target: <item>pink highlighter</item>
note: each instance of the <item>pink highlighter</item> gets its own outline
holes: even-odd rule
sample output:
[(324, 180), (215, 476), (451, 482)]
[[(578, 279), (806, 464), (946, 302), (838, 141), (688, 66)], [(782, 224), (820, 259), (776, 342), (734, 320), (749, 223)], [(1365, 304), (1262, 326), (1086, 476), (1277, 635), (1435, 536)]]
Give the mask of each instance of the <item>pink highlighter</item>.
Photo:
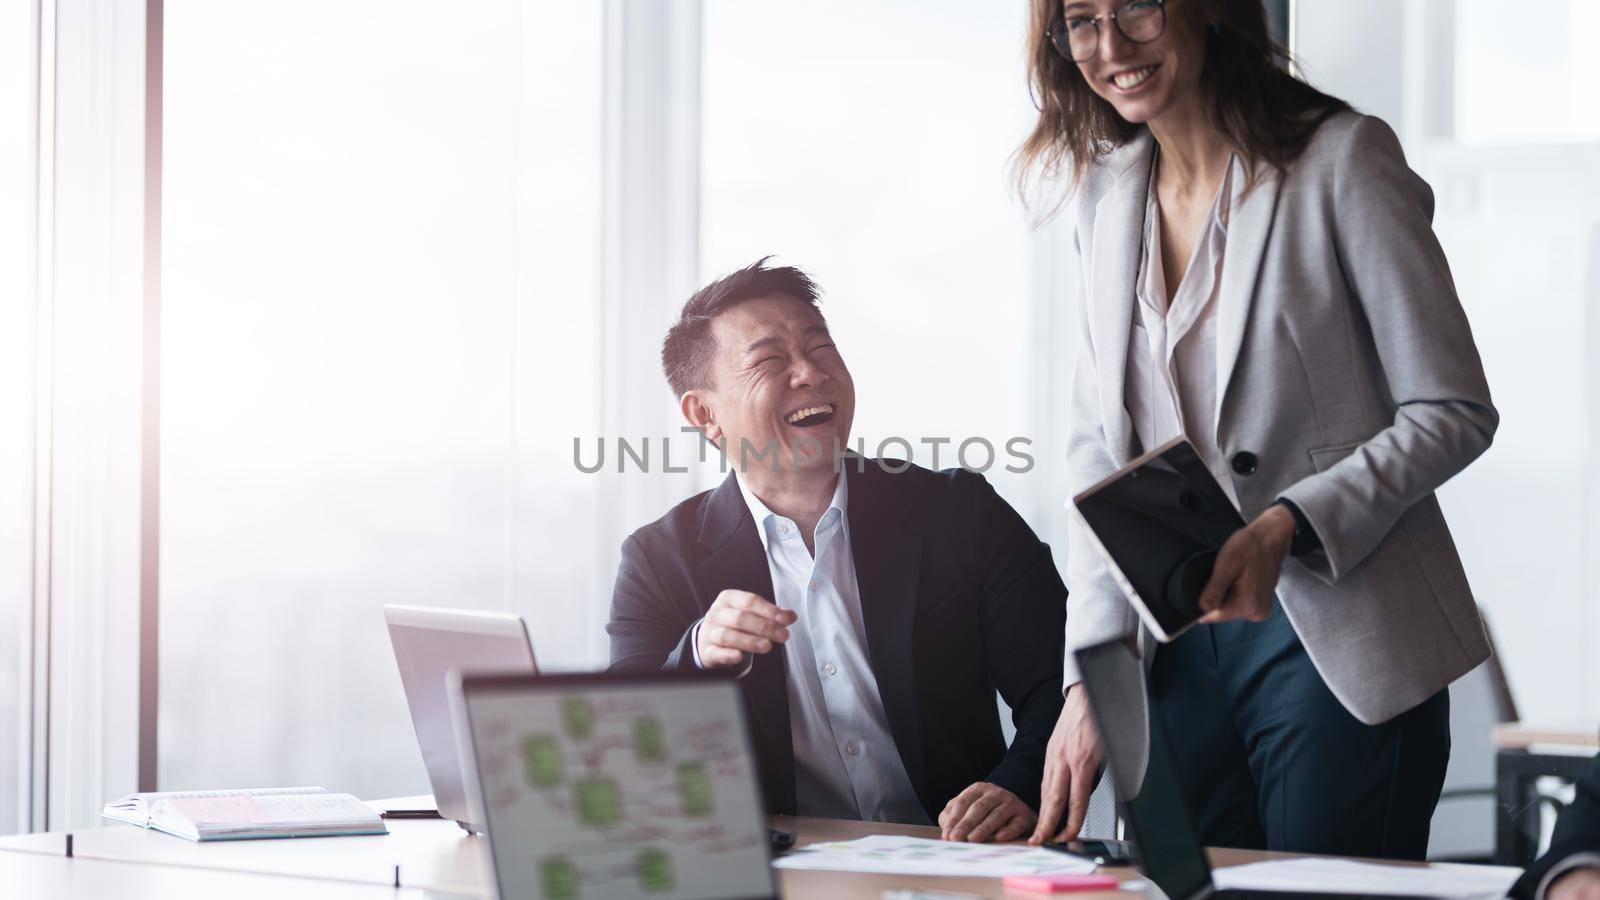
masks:
[(1004, 888), (1039, 893), (1057, 893), (1078, 891), (1109, 890), (1116, 890), (1120, 882), (1115, 876), (1106, 875), (1064, 874), (1066, 875), (1015, 875), (1003, 877), (1002, 882)]

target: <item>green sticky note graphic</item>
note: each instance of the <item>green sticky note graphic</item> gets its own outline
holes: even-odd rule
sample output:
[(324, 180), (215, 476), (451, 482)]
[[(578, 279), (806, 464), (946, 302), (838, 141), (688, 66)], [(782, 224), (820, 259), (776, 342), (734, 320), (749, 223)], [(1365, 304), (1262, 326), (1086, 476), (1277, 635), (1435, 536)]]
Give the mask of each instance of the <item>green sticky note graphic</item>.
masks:
[(699, 761), (681, 763), (676, 770), (678, 791), (683, 815), (694, 818), (709, 816), (714, 810), (714, 806), (711, 781), (704, 762)]
[(594, 723), (592, 711), (587, 701), (582, 697), (566, 698), (561, 701), (561, 712), (564, 725), (569, 736), (576, 740), (587, 740), (593, 735)]
[(636, 858), (636, 871), (642, 888), (649, 893), (658, 893), (672, 890), (676, 886), (670, 857), (665, 851), (655, 848), (648, 848), (640, 852)]
[(664, 731), (659, 719), (646, 717), (633, 720), (633, 740), (636, 757), (641, 764), (660, 764), (666, 760), (666, 751)]
[(615, 781), (607, 777), (579, 780), (574, 787), (574, 804), (580, 823), (591, 828), (607, 828), (618, 822), (621, 817), (618, 791)]
[(545, 734), (525, 735), (519, 743), (522, 754), (524, 776), (527, 783), (533, 788), (544, 788), (559, 784), (563, 779), (563, 769), (560, 745), (554, 737)]
[(563, 855), (546, 859), (539, 863), (539, 878), (544, 896), (553, 900), (570, 900), (579, 896), (579, 887), (577, 871), (571, 860)]

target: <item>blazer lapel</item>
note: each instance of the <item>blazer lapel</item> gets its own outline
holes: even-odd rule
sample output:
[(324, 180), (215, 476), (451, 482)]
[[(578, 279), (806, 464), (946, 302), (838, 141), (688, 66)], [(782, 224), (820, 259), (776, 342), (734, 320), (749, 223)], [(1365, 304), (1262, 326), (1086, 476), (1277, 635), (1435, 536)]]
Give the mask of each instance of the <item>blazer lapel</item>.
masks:
[(1125, 404), (1126, 366), (1142, 241), (1154, 139), (1144, 130), (1123, 151), (1131, 161), (1096, 205), (1091, 266), (1090, 316), (1098, 374), (1101, 414), (1107, 442), (1119, 466), (1133, 459), (1134, 432)]
[(892, 735), (913, 787), (921, 794), (926, 778), (913, 646), (913, 622), (919, 583), (922, 538), (903, 529), (910, 508), (907, 499), (894, 490), (893, 476), (881, 470), (876, 461), (866, 461), (864, 470), (854, 457), (845, 463), (850, 478), (848, 523), (870, 660)]
[(1237, 207), (1231, 209), (1227, 230), (1227, 243), (1218, 293), (1217, 326), (1217, 383), (1215, 416), (1219, 437), (1223, 404), (1238, 359), (1256, 292), (1257, 280), (1274, 217), (1281, 179), (1277, 170), (1263, 164), (1262, 179), (1246, 193)]
[[(745, 590), (771, 600), (774, 593), (767, 556), (734, 475), (730, 474), (709, 499), (697, 542), (710, 553), (697, 565), (697, 575), (709, 603), (725, 589)], [(765, 745), (772, 767), (762, 780), (770, 785), (768, 802), (777, 807), (770, 812), (793, 812), (795, 807), (794, 760), (789, 718), (784, 648), (780, 644), (771, 653), (756, 655), (750, 672), (741, 679), (749, 697), (758, 743)], [(788, 773), (780, 777), (771, 773)]]

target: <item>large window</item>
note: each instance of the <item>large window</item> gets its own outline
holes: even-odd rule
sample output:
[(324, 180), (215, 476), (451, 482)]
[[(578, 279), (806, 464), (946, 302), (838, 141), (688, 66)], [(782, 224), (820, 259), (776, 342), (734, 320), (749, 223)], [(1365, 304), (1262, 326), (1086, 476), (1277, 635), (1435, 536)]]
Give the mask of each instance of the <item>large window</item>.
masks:
[(1501, 4), (1491, 0), (1455, 0), (1455, 109), (1457, 138), (1464, 143), (1480, 145), (1525, 145), (1530, 143), (1600, 141), (1600, 104), (1595, 97), (1600, 85), (1600, 58), (1593, 50), (1600, 37), (1600, 5), (1587, 0), (1552, 0), (1527, 9), (1527, 14), (1508, 19)]
[[(981, 437), (997, 452), (989, 477), (1015, 498), (1025, 493), (1029, 482), (1007, 474), (1006, 440), (1033, 436), (1028, 427), (1027, 228), (1007, 185), (1009, 156), (1025, 134), (1033, 113), (1024, 88), (1022, 3), (998, 8), (965, 0), (789, 3), (776, 0), (708, 0), (705, 22), (703, 272), (709, 279), (769, 254), (810, 271), (824, 290), (823, 306), (858, 386), (856, 431), (871, 456), (888, 439), (905, 438), (918, 464), (954, 467), (963, 441)], [(965, 460), (976, 469), (989, 463), (983, 444), (970, 443)], [(883, 454), (903, 458), (908, 448), (889, 442)]]
[(379, 610), (385, 602), (508, 609), (527, 615), (541, 662), (555, 669), (603, 661), (603, 605), (593, 601), (613, 549), (595, 535), (593, 481), (583, 481), (570, 464), (570, 435), (597, 430), (602, 30), (600, 4), (528, 5), (508, 0), (263, 4), (224, 0), (168, 0), (166, 30), (159, 777), (163, 788), (315, 783), (368, 796), (428, 790)]
[[(1471, 320), (1502, 421), (1491, 451), (1442, 492), (1474, 589), (1488, 616), (1522, 714), (1527, 721), (1556, 722), (1600, 716), (1600, 659), (1590, 638), (1600, 626), (1592, 591), (1600, 545), (1600, 519), (1597, 514), (1600, 406), (1580, 398), (1600, 396), (1600, 358), (1594, 312), (1600, 308), (1600, 151), (1600, 65), (1591, 49), (1600, 37), (1600, 6), (1585, 0), (1560, 0), (1539, 6), (1536, 14), (1507, 19), (1487, 0), (1456, 0), (1454, 30), (1453, 136), (1406, 148), (1437, 196), (1435, 225)], [(1506, 510), (1535, 527), (1507, 527)]]
[(36, 62), (35, 28), (29, 3), (0, 3), (0, 737), (0, 834), (27, 828), (31, 798), (29, 787), (32, 729), (31, 646), (33, 631), (33, 508), (34, 266)]

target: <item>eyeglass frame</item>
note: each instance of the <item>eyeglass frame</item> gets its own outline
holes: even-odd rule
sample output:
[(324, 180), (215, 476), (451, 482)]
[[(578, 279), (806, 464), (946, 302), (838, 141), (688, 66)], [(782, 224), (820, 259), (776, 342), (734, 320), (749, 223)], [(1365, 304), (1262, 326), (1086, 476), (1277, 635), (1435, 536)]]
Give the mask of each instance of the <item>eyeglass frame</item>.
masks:
[[(1167, 25), (1166, 0), (1126, 0), (1115, 8), (1106, 13), (1088, 17), (1095, 30), (1094, 52), (1080, 61), (1070, 53), (1070, 38), (1066, 36), (1066, 15), (1058, 11), (1047, 27), (1045, 36), (1055, 50), (1068, 60), (1078, 64), (1095, 59), (1100, 51), (1103, 35), (1100, 24), (1102, 19), (1109, 19), (1122, 37), (1134, 44), (1146, 44), (1154, 42), (1164, 35)], [(1161, 28), (1154, 36), (1146, 40), (1137, 40), (1129, 36), (1118, 19), (1119, 14), (1126, 8), (1137, 2), (1145, 2), (1154, 3), (1161, 18)], [(1063, 52), (1053, 33), (1059, 29), (1068, 43), (1069, 52)]]

